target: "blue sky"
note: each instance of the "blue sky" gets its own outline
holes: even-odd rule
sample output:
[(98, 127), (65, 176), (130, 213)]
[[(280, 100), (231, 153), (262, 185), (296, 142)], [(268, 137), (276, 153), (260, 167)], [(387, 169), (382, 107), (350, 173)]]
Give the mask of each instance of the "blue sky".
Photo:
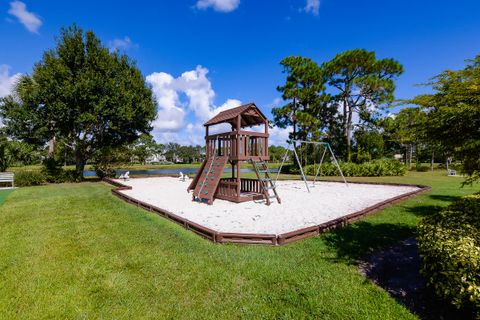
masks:
[[(9, 1), (0, 0), (0, 38), (3, 46), (0, 52), (0, 96), (8, 93), (10, 85), (18, 74), (31, 72), (33, 64), (40, 59), (43, 51), (54, 46), (54, 39), (61, 27), (75, 23), (85, 29), (93, 30), (107, 46), (115, 47), (132, 57), (152, 85), (158, 101), (159, 118), (155, 123), (154, 136), (161, 142), (175, 141), (185, 144), (203, 142), (201, 122), (216, 112), (243, 103), (254, 101), (269, 116), (271, 107), (280, 103), (276, 86), (284, 81), (279, 61), (290, 54), (309, 57), (320, 63), (330, 59), (337, 53), (354, 48), (363, 48), (376, 51), (379, 58), (392, 57), (404, 64), (405, 72), (397, 81), (397, 98), (408, 98), (420, 93), (428, 92), (428, 88), (415, 86), (443, 70), (461, 68), (466, 60), (480, 53), (480, 0), (369, 1), (299, 0), (179, 0), (157, 1), (44, 1), (37, 0)], [(273, 143), (283, 141), (286, 131), (275, 128), (272, 132)]]

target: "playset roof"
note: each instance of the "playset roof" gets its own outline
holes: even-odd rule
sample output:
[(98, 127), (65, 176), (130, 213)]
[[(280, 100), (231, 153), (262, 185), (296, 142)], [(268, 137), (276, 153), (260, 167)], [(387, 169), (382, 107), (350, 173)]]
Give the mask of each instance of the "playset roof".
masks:
[(241, 115), (241, 127), (248, 127), (256, 125), (263, 124), (267, 122), (267, 118), (265, 116), (255, 104), (256, 103), (250, 103), (241, 106), (223, 111), (218, 114), (206, 122), (203, 126), (208, 126), (223, 123), (228, 123), (235, 127), (236, 123), (237, 115)]

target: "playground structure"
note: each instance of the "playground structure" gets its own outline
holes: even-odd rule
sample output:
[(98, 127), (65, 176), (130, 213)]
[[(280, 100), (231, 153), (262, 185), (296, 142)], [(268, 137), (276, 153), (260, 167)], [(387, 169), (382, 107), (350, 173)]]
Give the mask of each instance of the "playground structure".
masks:
[(281, 171), (290, 151), (294, 154), (296, 161), (299, 167), (301, 176), (307, 190), (310, 194), (310, 188), (300, 160), (297, 151), (296, 144), (310, 144), (310, 145), (323, 147), (323, 150), (311, 187), (314, 187), (317, 179), (320, 174), (321, 176), (321, 169), (327, 153), (331, 156), (331, 161), (334, 163), (346, 186), (348, 185), (340, 166), (337, 160), (335, 155), (332, 150), (329, 143), (325, 142), (314, 141), (294, 140), (288, 141), (288, 146), (284, 155), (282, 159), (282, 162), (277, 172), (276, 178), (274, 182), (276, 184), (278, 180)]
[[(280, 203), (281, 201), (277, 193), (275, 185), (270, 176), (268, 165), (269, 158), (268, 147), (268, 120), (254, 103), (251, 103), (223, 111), (205, 123), (206, 154), (205, 159), (197, 174), (186, 191), (193, 191), (193, 200), (205, 201), (209, 204), (213, 203), (214, 199), (221, 199), (239, 203), (254, 200), (264, 200), (267, 205), (271, 204), (271, 199), (275, 199)], [(243, 163), (250, 163), (258, 179), (241, 178), (241, 168)], [(228, 123), (231, 127), (231, 131), (217, 134), (209, 134), (210, 126)], [(232, 169), (230, 178), (222, 177), (225, 167), (229, 163)], [(244, 127), (263, 126), (263, 132), (245, 131)]]

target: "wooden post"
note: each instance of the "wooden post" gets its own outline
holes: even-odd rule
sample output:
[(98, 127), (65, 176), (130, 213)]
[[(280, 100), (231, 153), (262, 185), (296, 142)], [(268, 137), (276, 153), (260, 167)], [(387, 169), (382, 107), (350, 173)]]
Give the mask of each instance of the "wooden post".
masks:
[[(241, 161), (237, 160), (236, 160), (237, 180), (237, 199), (240, 199), (241, 185), (240, 168), (241, 170)], [(240, 133), (239, 135), (241, 128), (241, 116), (239, 115), (237, 116), (236, 127), (236, 137), (237, 151), (238, 153), (240, 142)]]
[(265, 155), (268, 159), (269, 156), (268, 143), (269, 134), (268, 136), (268, 120), (266, 120), (265, 123), (265, 134), (267, 135), (264, 139)]
[(209, 144), (210, 144), (208, 139), (209, 133), (209, 126), (205, 126), (205, 130), (206, 134), (205, 132), (206, 149), (206, 158), (210, 157), (209, 156)]

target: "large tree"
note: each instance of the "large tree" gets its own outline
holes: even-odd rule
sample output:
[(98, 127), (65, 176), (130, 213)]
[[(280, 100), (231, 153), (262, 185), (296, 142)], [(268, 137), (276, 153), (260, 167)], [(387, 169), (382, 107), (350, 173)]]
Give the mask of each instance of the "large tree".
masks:
[(480, 54), (475, 59), (469, 60), (467, 65), (464, 69), (457, 71), (448, 70), (435, 77), (430, 84), (435, 92), (431, 94), (417, 96), (410, 101), (424, 108), (428, 115), (426, 134), (430, 140), (437, 141), (443, 149), (448, 151), (457, 159), (463, 161), (465, 173), (469, 175), (468, 181), (472, 182), (480, 179), (480, 63)]
[(412, 163), (412, 159), (414, 152), (417, 154), (417, 163), (418, 159), (419, 145), (426, 142), (425, 132), (426, 116), (425, 112), (418, 108), (403, 108), (395, 117), (393, 122), (394, 128), (394, 136), (404, 149), (404, 156), (405, 162), (410, 169)]
[(328, 125), (329, 121), (333, 114), (332, 109), (325, 104), (325, 87), (320, 67), (311, 59), (298, 56), (292, 56), (284, 59), (279, 63), (283, 66), (283, 71), (286, 75), (286, 81), (284, 85), (277, 87), (277, 90), (282, 93), (282, 97), (287, 103), (281, 107), (273, 108), (272, 112), (274, 116), (274, 124), (282, 128), (289, 126), (293, 126), (293, 131), (289, 138), (298, 139), (318, 138), (320, 131)]
[(122, 145), (134, 141), (142, 133), (148, 133), (151, 129), (151, 121), (155, 118), (156, 110), (152, 90), (146, 85), (144, 77), (131, 59), (117, 52), (110, 52), (91, 31), (86, 32), (75, 26), (62, 29), (55, 48), (44, 53), (42, 60), (35, 64), (32, 74), (23, 76), (16, 86), (13, 94), (5, 98), (0, 105), (0, 113), (9, 134), (29, 142), (44, 144), (48, 141), (64, 141), (75, 155), (77, 177), (81, 180), (86, 162), (98, 149)]
[(361, 49), (354, 49), (339, 54), (330, 61), (322, 64), (325, 80), (329, 86), (329, 90), (332, 94), (332, 99), (331, 104), (335, 105), (340, 112), (339, 120), (341, 124), (345, 146), (346, 157), (349, 162), (351, 159), (351, 146), (352, 132), (354, 128), (354, 114), (357, 114), (360, 122), (371, 122), (380, 106), (386, 103), (393, 101), (395, 85), (394, 80), (403, 73), (403, 68), (400, 63), (392, 59), (382, 59), (378, 60), (374, 52)]

